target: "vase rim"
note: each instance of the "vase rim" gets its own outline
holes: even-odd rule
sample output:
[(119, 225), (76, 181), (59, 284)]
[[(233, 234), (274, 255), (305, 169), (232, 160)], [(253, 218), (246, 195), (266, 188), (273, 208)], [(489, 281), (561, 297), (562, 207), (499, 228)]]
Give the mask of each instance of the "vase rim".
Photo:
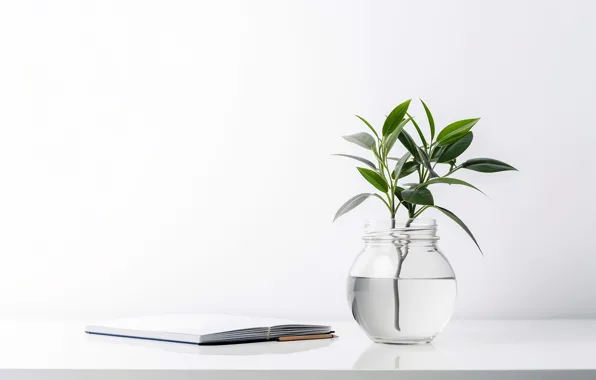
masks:
[(383, 225), (395, 221), (395, 223), (400, 225), (404, 225), (409, 222), (414, 223), (418, 225), (426, 225), (431, 226), (436, 225), (436, 220), (432, 218), (389, 218), (385, 219), (365, 219), (364, 221), (367, 226), (372, 224), (377, 225)]

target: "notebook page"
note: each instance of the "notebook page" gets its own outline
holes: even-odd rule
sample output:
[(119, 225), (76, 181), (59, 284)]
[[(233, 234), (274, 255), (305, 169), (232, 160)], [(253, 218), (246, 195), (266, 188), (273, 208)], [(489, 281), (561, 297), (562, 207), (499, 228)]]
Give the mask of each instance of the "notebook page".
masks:
[(208, 334), (218, 333), (235, 330), (259, 327), (266, 327), (288, 323), (288, 321), (279, 319), (211, 314), (172, 314), (160, 316), (151, 316), (117, 319), (113, 320), (95, 321), (92, 325), (109, 327), (118, 329), (150, 331), (187, 334), (198, 336)]

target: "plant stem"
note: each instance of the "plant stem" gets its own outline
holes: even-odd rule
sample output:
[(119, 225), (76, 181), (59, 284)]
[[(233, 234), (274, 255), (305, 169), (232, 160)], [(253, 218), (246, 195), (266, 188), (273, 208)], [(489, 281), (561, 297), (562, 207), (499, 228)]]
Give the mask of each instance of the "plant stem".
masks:
[(415, 218), (419, 216), (421, 214), (430, 207), (428, 206), (424, 206), (413, 215), (413, 218)]
[(375, 193), (373, 195), (380, 199), (387, 207), (390, 211), (391, 213), (391, 208), (387, 201), (382, 197), (379, 194)]
[[(380, 173), (384, 178), (389, 185), (388, 193), (386, 194), (387, 198), (387, 202), (381, 197), (376, 194), (379, 199), (383, 200), (390, 212), (391, 218), (394, 219), (396, 210), (394, 206), (394, 190), (391, 172), (388, 167), (386, 155), (381, 154), (375, 149), (373, 152), (378, 161)], [(383, 144), (383, 140), (378, 139), (379, 150), (382, 149)], [(387, 176), (384, 174), (387, 173)]]
[(460, 169), (462, 166), (460, 165), (458, 166), (457, 166), (451, 170), (446, 174), (441, 177), (446, 177), (452, 174), (456, 171)]

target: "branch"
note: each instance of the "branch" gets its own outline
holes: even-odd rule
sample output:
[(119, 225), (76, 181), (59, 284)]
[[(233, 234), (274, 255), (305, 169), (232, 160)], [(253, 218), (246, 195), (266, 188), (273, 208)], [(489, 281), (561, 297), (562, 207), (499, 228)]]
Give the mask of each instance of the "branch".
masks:
[(425, 206), (423, 207), (414, 214), (414, 218), (418, 217), (420, 214), (430, 207), (431, 206)]
[(463, 166), (460, 165), (458, 166), (457, 166), (453, 169), (443, 176), (441, 177), (446, 177), (452, 174), (458, 170)]
[(373, 193), (373, 197), (374, 196), (380, 199), (387, 207), (391, 212), (391, 208), (390, 206), (385, 199), (382, 198), (379, 194), (375, 193)]

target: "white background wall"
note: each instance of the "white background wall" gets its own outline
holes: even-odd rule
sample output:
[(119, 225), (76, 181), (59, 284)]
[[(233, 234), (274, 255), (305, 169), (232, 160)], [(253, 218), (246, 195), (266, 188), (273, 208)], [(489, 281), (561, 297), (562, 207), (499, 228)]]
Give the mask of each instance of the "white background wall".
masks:
[[(408, 98), (424, 97), (441, 126), (458, 119), (481, 116), (474, 143), (464, 157), (495, 157), (520, 168), (520, 173), (461, 174), (490, 195), (490, 200), (466, 188), (437, 189), (435, 199), (462, 217), (474, 231), (486, 254), (482, 259), (464, 233), (438, 214), (442, 249), (452, 262), (459, 279), (458, 317), (579, 317), (596, 315), (596, 256), (594, 251), (593, 148), (596, 135), (596, 26), (593, 21), (596, 4), (588, 1), (212, 1), (4, 1), (0, 2), (0, 316), (99, 316), (202, 311), (297, 317), (349, 318), (344, 291), (346, 273), (361, 245), (361, 220), (386, 216), (380, 204), (371, 201), (332, 225), (333, 213), (349, 196), (370, 189), (349, 161), (329, 156), (334, 152), (362, 153), (339, 136), (364, 130), (353, 114), (361, 114), (379, 126), (394, 105)], [(411, 110), (423, 120), (418, 104)]]

